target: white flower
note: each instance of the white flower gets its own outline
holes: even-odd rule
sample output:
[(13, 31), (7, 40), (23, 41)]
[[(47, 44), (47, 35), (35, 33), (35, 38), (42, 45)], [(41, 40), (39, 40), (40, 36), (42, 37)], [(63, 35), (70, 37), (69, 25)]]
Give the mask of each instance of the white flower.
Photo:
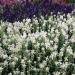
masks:
[(31, 22), (31, 19), (27, 18), (26, 20), (27, 24)]
[(71, 18), (70, 17), (68, 21), (67, 19), (67, 24), (70, 25), (72, 23), (73, 19)]
[(60, 75), (60, 72), (56, 71), (58, 72), (54, 72), (54, 75)]
[(23, 19), (23, 23), (24, 22), (27, 20)]
[(66, 18), (64, 18), (63, 21), (66, 22)]
[(0, 72), (2, 72), (3, 68), (1, 66), (0, 68)]
[(75, 74), (71, 74), (74, 75), (75, 75)]
[(65, 38), (66, 41), (68, 39), (68, 35), (66, 33)]
[(39, 25), (38, 24), (38, 20), (36, 19), (34, 20), (35, 24)]
[(50, 43), (53, 44), (53, 40), (50, 40)]
[(26, 38), (26, 36), (27, 36), (25, 32), (23, 32), (23, 34), (22, 38)]
[(66, 63), (68, 60), (68, 58), (66, 56), (65, 59)]
[(58, 47), (59, 46), (55, 44), (53, 48), (54, 48), (55, 51)]
[(60, 15), (60, 19), (63, 19), (63, 15)]
[(39, 66), (41, 69), (44, 68), (45, 65), (41, 63), (40, 65), (39, 63)]
[(25, 75), (24, 72), (21, 72), (21, 75)]
[[(53, 75), (60, 75), (62, 71), (63, 75), (66, 75), (66, 69), (70, 63), (68, 60), (68, 56), (73, 55), (73, 58), (75, 58), (75, 53), (73, 53), (72, 47), (68, 44), (73, 43), (75, 42), (75, 16), (73, 16), (70, 14), (67, 15), (68, 18), (62, 18), (66, 15), (61, 15), (60, 12), (57, 16), (57, 19), (53, 19), (53, 15), (48, 16), (48, 20), (46, 20), (44, 16), (40, 16), (42, 17), (38, 20), (39, 19), (35, 16), (36, 17), (32, 18), (32, 23), (30, 18), (24, 19), (22, 22), (18, 21), (19, 22), (15, 21), (14, 23), (6, 22), (2, 22), (1, 20), (0, 29), (1, 34), (0, 43), (0, 58), (3, 58), (4, 60), (5, 61), (0, 64), (0, 72), (2, 71), (3, 67), (8, 66), (8, 61), (10, 61), (10, 65), (12, 66), (12, 70), (15, 66), (15, 65), (20, 57), (21, 61), (21, 64), (23, 69), (21, 73), (18, 68), (14, 71), (14, 74), (16, 75), (21, 74), (19, 75), (24, 75), (25, 69), (27, 65), (31, 68), (27, 70), (28, 74), (30, 74), (29, 71), (30, 69), (36, 71), (42, 70), (48, 72), (49, 72), (49, 65), (47, 65), (47, 62), (51, 62), (49, 61), (53, 60), (56, 66), (61, 68), (60, 69), (59, 71), (55, 71), (54, 70)], [(59, 39), (58, 39), (61, 33), (62, 33), (63, 36), (65, 40), (64, 39), (64, 43), (58, 54), (58, 50), (57, 52), (58, 45)], [(68, 26), (73, 27), (74, 28), (70, 28), (71, 33), (73, 30), (73, 34), (70, 40), (68, 38)], [(32, 43), (33, 49), (31, 50), (32, 51), (28, 50), (29, 41), (33, 42)], [(64, 50), (66, 50), (66, 57), (64, 59), (64, 63), (62, 63), (62, 57), (64, 53)], [(20, 52), (22, 52), (22, 45), (26, 46), (25, 47), (25, 49), (23, 49), (24, 55), (23, 59), (22, 56)], [(34, 33), (31, 32), (31, 29), (34, 29), (34, 24), (36, 27), (36, 32)], [(11, 50), (11, 55), (8, 56), (7, 53), (7, 48), (10, 52)], [(37, 57), (37, 61), (32, 61), (36, 58), (34, 58), (34, 54), (38, 54), (36, 55)], [(39, 29), (39, 21), (41, 22), (41, 27), (42, 25), (40, 32)], [(46, 24), (48, 24), (48, 32), (46, 31), (45, 30)], [(41, 44), (41, 53), (39, 49), (39, 48)], [(57, 56), (59, 56), (59, 60), (56, 59)], [(6, 27), (7, 33), (6, 35), (5, 29)], [(20, 33), (20, 29), (22, 30), (22, 34)], [(39, 68), (36, 68), (36, 63), (38, 67), (39, 65)], [(50, 52), (51, 53), (50, 55), (46, 52)], [(44, 59), (40, 58), (42, 57), (42, 54)], [(12, 75), (11, 73), (8, 75)], [(39, 61), (43, 60), (42, 61), (42, 62)], [(31, 64), (34, 63), (34, 65)], [(72, 65), (74, 65), (73, 63)]]
[(62, 22), (61, 27), (63, 29), (67, 31), (68, 31), (68, 27), (66, 23), (64, 22)]
[(57, 54), (56, 50), (55, 52), (53, 52), (50, 56), (51, 59), (55, 58)]
[(21, 64), (24, 64), (25, 62), (23, 58), (21, 61)]
[(20, 72), (17, 67), (16, 72), (17, 75), (20, 73)]
[(38, 61), (40, 61), (40, 57), (36, 57), (38, 58)]
[(63, 52), (61, 51), (59, 55), (61, 58), (63, 56)]
[(16, 63), (14, 61), (11, 63), (13, 67), (14, 67)]
[(4, 66), (8, 65), (8, 62), (6, 61), (4, 61)]
[(13, 59), (14, 61), (18, 61), (18, 59), (15, 55)]
[(46, 48), (49, 48), (50, 47), (50, 43), (48, 42), (46, 43), (45, 44)]
[(35, 37), (33, 37), (31, 36), (30, 38), (32, 42), (32, 43), (36, 43)]
[(66, 69), (69, 64), (70, 63), (66, 62), (64, 63), (60, 66), (62, 69)]
[(42, 64), (45, 66), (46, 66), (47, 62), (44, 60)]
[(65, 36), (66, 34), (65, 30), (61, 29), (63, 35)]
[(42, 48), (43, 52), (45, 49), (43, 46)]
[(66, 51), (70, 54), (73, 54), (72, 48), (69, 46), (68, 46)]
[(62, 65), (62, 62), (59, 61), (55, 61), (55, 64), (58, 65)]
[(36, 52), (33, 50), (32, 49), (31, 54), (34, 54)]
[(71, 16), (69, 12), (67, 15), (68, 20), (70, 17), (71, 19)]
[(12, 73), (7, 74), (10, 75), (12, 75)]
[(9, 34), (12, 30), (12, 28), (8, 27), (7, 30), (7, 31)]
[(45, 37), (46, 37), (47, 32), (41, 31), (40, 36)]
[(54, 27), (51, 28), (51, 33), (54, 32)]
[(58, 38), (56, 37), (55, 36), (54, 40), (57, 44), (58, 41)]
[(73, 23), (72, 21), (72, 26), (75, 27), (75, 20)]
[(31, 63), (31, 60), (28, 60), (28, 63)]
[(30, 50), (25, 50), (26, 53), (30, 52), (28, 51)]
[(46, 71), (49, 72), (49, 67), (46, 67)]
[(55, 31), (58, 35), (59, 33), (58, 29), (57, 28)]
[(74, 51), (73, 56), (75, 59), (75, 53)]
[(48, 55), (46, 58), (46, 61), (49, 60)]
[(35, 71), (38, 69), (34, 68), (32, 69)]
[(70, 40), (72, 43), (75, 42), (75, 34), (73, 34)]

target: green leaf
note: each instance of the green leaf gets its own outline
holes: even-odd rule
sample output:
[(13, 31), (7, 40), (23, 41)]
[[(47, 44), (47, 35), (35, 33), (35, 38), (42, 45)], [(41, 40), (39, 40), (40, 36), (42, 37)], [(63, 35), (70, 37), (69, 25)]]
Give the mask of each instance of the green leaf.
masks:
[(32, 42), (30, 40), (28, 43), (28, 48), (27, 46), (28, 50), (32, 50), (33, 46), (32, 47)]
[(65, 41), (65, 39), (62, 33), (60, 34), (58, 40), (59, 38), (58, 47), (57, 49), (59, 54), (60, 50), (62, 47)]
[(74, 68), (75, 67), (71, 64), (67, 67), (66, 71), (66, 75), (72, 75)]

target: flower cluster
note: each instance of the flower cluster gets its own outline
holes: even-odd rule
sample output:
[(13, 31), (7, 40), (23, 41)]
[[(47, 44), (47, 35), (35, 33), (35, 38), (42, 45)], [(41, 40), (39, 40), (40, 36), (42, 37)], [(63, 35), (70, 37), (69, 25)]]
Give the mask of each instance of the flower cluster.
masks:
[(46, 17), (41, 16), (38, 18), (34, 16), (35, 17), (31, 19), (29, 18), (25, 19), (24, 18), (22, 22), (16, 21), (13, 23), (0, 21), (0, 75), (70, 75), (75, 74), (75, 17), (70, 14), (67, 15), (67, 17), (66, 19), (64, 14), (62, 15), (57, 15), (57, 18), (56, 15), (52, 16), (44, 16)]
[(39, 3), (44, 1), (48, 1), (54, 3), (58, 3), (56, 4), (61, 3), (62, 4), (67, 2), (64, 0), (0, 0), (0, 4), (3, 5), (12, 5), (18, 2), (20, 3), (21, 2), (28, 2), (26, 1), (33, 3)]
[[(41, 1), (34, 3), (30, 2), (27, 0), (26, 1), (24, 0), (17, 2), (11, 5), (3, 5), (0, 4), (0, 19), (4, 20), (2, 21), (7, 21), (12, 22), (20, 20), (21, 21), (26, 18), (28, 17), (31, 18), (35, 15), (38, 17), (38, 16), (43, 15), (50, 15), (51, 13), (52, 12), (57, 15), (58, 12), (65, 13), (66, 14), (72, 12), (73, 9), (75, 8), (73, 4), (64, 4), (60, 5), (62, 4), (52, 3), (51, 0), (49, 1), (50, 0), (44, 0), (40, 2)], [(9, 2), (7, 3), (11, 4), (9, 3), (12, 1), (15, 1), (13, 0), (10, 1), (10, 0), (8, 0)], [(7, 1), (5, 0), (3, 0), (5, 1)], [(52, 0), (53, 1), (55, 0)]]

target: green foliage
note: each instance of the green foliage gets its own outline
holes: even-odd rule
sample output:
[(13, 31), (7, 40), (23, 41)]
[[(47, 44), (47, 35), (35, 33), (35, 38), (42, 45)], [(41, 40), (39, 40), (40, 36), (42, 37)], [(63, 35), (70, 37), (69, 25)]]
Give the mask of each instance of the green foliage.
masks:
[(1, 75), (9, 75), (7, 74), (12, 73), (12, 75), (13, 75), (13, 71), (12, 67), (8, 64), (7, 66), (3, 68)]
[(32, 50), (33, 49), (32, 42), (33, 41), (29, 41), (28, 44), (28, 48), (27, 46), (28, 50)]
[(66, 75), (72, 75), (74, 68), (75, 67), (71, 64), (67, 67), (66, 71)]
[(59, 37), (58, 40), (59, 38), (58, 47), (57, 49), (59, 54), (60, 50), (62, 47), (65, 41), (65, 39), (62, 33), (60, 33)]
[(49, 71), (51, 75), (53, 75), (53, 72), (57, 71), (56, 70), (56, 66), (53, 60), (52, 60), (49, 67)]
[(75, 3), (75, 0), (67, 0), (68, 3)]
[(75, 42), (70, 44), (73, 50), (74, 53), (75, 51)]

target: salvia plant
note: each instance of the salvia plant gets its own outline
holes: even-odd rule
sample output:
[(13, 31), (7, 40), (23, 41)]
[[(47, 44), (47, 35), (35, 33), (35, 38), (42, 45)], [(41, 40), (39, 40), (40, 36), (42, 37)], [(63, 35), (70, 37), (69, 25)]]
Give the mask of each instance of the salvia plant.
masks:
[[(28, 18), (24, 19), (21, 21), (14, 21), (13, 23), (6, 21), (0, 20), (0, 75), (75, 75), (75, 19), (74, 12), (66, 14), (62, 14), (58, 12), (58, 13), (56, 16), (51, 13), (50, 17), (49, 15), (42, 16), (41, 14), (39, 18), (34, 15), (33, 18)], [(15, 8), (16, 12), (18, 11)], [(18, 9), (19, 11), (21, 10), (19, 9)], [(18, 8), (17, 6), (16, 8)]]
[(26, 18), (31, 18), (35, 15), (38, 17), (40, 17), (40, 15), (50, 15), (52, 11), (54, 15), (55, 13), (57, 15), (58, 12), (65, 13), (65, 14), (70, 13), (71, 13), (75, 6), (74, 4), (68, 4), (61, 2), (66, 0), (58, 0), (60, 1), (56, 0), (0, 0), (0, 20), (12, 22), (17, 21), (19, 21), (17, 20), (21, 21)]

